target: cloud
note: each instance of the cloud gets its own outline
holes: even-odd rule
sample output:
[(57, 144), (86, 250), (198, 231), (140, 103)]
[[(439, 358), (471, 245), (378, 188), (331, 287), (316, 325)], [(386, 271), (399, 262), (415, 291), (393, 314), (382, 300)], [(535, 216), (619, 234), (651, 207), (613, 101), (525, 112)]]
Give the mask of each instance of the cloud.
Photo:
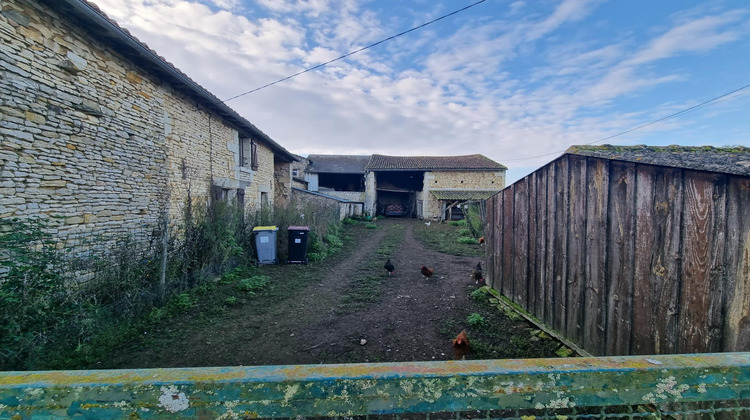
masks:
[[(487, 7), (423, 29), (261, 91), (227, 103), (289, 150), (299, 153), (438, 155), (481, 153), (512, 167), (542, 165), (572, 144), (588, 142), (634, 127), (690, 101), (675, 102), (666, 96), (651, 98), (642, 105), (620, 106), (653, 90), (684, 84), (697, 78), (699, 69), (669, 65), (667, 58), (688, 59), (746, 39), (743, 27), (747, 11), (711, 9), (710, 13), (673, 14), (670, 20), (651, 24), (646, 32), (615, 31), (617, 36), (600, 37), (596, 29), (605, 19), (598, 15), (599, 1), (567, 0), (552, 5), (518, 2), (497, 10)], [(397, 17), (378, 4), (348, 0), (259, 0), (252, 10), (240, 10), (235, 0), (216, 0), (222, 11), (198, 3), (178, 0), (98, 0), (101, 8), (218, 97), (227, 98), (332, 59), (351, 50), (429, 20), (456, 6), (452, 3), (428, 2), (428, 11), (401, 4)], [(632, 143), (662, 130), (678, 130), (689, 123), (678, 120), (617, 140)]]
[(639, 65), (671, 57), (681, 53), (702, 52), (710, 50), (718, 46), (738, 39), (741, 33), (735, 28), (728, 28), (727, 26), (744, 18), (748, 13), (736, 10), (713, 16), (708, 16), (698, 19), (682, 23), (663, 34), (650, 42), (648, 46), (623, 64), (628, 65)]

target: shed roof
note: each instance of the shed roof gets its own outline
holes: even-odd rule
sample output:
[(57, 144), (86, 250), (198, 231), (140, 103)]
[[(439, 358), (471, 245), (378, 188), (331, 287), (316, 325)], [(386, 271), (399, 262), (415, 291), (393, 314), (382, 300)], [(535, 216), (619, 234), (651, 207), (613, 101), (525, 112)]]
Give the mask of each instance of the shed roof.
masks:
[(705, 171), (725, 173), (739, 175), (750, 175), (750, 148), (741, 146), (723, 147), (701, 146), (694, 147), (673, 145), (669, 146), (647, 146), (643, 145), (631, 146), (621, 146), (604, 145), (600, 146), (572, 146), (564, 153), (577, 155), (655, 165)]
[(94, 4), (86, 0), (40, 0), (94, 36), (98, 41), (108, 44), (116, 51), (125, 57), (166, 82), (178, 90), (188, 95), (201, 104), (227, 120), (230, 124), (236, 127), (241, 136), (250, 137), (267, 145), (277, 155), (290, 162), (296, 160), (295, 156), (273, 140), (259, 129), (181, 71), (130, 33), (127, 29), (121, 27)]
[(498, 163), (480, 154), (472, 154), (474, 155), (452, 156), (399, 156), (373, 155), (365, 169), (379, 171), (428, 170), (459, 171), (498, 171), (508, 169), (503, 165)]
[(439, 200), (482, 200), (487, 199), (499, 192), (499, 190), (434, 190), (429, 192)]
[(312, 173), (329, 173), (352, 174), (365, 174), (365, 169), (370, 159), (370, 155), (310, 155), (306, 158), (310, 161), (306, 171)]

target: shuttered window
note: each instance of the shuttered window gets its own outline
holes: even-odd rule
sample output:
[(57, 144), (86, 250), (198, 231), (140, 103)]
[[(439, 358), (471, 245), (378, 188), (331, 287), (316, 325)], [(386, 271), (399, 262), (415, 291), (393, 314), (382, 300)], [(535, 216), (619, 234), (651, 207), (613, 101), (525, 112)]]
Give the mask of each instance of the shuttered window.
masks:
[(255, 142), (251, 142), (250, 146), (251, 152), (251, 169), (253, 170), (257, 170), (259, 165), (258, 162), (257, 148), (257, 144)]

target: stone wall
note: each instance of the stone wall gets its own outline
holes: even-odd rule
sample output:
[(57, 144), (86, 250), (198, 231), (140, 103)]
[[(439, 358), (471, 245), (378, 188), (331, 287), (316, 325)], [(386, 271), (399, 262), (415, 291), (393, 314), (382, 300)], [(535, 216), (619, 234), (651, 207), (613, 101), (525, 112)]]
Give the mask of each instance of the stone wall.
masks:
[(429, 192), (436, 190), (500, 190), (504, 188), (505, 180), (505, 171), (492, 172), (488, 171), (435, 171), (433, 172), (426, 172), (424, 178), (423, 190), (418, 199), (423, 201), (423, 218), (428, 219), (441, 216), (442, 208), (442, 204)]
[(291, 172), (292, 167), (290, 163), (287, 163), (276, 161), (274, 168), (274, 178), (275, 186), (274, 190), (275, 196), (275, 205), (279, 207), (285, 207), (290, 204), (291, 196), (292, 181)]
[(0, 217), (53, 217), (63, 223), (56, 231), (61, 246), (73, 245), (82, 238), (95, 233), (149, 235), (165, 210), (173, 222), (179, 221), (188, 191), (196, 202), (207, 200), (212, 182), (227, 189), (231, 196), (244, 187), (247, 209), (260, 207), (261, 193), (266, 193), (268, 202), (274, 203), (274, 153), (262, 143), (257, 146), (259, 169), (239, 168), (237, 130), (194, 100), (151, 75), (71, 23), (32, 0), (0, 0), (0, 178)]
[(325, 190), (327, 191), (321, 191), (322, 193), (345, 200), (360, 202), (364, 202), (366, 193), (365, 192), (347, 191), (331, 191)]

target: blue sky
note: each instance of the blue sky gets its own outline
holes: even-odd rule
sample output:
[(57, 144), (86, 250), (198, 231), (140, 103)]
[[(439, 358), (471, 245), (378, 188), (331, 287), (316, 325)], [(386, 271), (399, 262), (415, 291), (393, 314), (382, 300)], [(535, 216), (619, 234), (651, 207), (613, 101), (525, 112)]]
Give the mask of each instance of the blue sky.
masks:
[[(228, 104), (293, 153), (424, 155), (452, 155), (480, 153), (508, 166), (510, 183), (553, 159), (570, 145), (589, 143), (663, 117), (750, 83), (750, 4), (746, 1), (596, 1), (592, 0), (532, 1), (488, 0), (464, 12), (301, 76), (228, 102)], [(226, 99), (373, 43), (468, 5), (475, 1), (405, 0), (94, 0), (109, 16), (218, 97)], [(746, 89), (715, 104), (601, 143), (615, 144), (750, 145), (750, 89)]]

